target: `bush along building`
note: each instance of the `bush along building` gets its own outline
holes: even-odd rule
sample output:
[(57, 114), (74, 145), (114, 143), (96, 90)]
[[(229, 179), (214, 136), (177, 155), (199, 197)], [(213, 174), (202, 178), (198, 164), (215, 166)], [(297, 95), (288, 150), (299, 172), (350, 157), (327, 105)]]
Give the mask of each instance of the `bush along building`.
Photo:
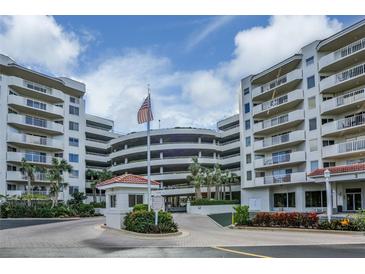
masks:
[(240, 102), (241, 164), (242, 204), (249, 205), (251, 210), (258, 211), (287, 210), (292, 211), (325, 211), (327, 205), (323, 171), (329, 168), (334, 211), (352, 211), (365, 207), (365, 153), (365, 21), (361, 21), (321, 41), (315, 41), (305, 46), (296, 54), (255, 75), (249, 75), (241, 80)]

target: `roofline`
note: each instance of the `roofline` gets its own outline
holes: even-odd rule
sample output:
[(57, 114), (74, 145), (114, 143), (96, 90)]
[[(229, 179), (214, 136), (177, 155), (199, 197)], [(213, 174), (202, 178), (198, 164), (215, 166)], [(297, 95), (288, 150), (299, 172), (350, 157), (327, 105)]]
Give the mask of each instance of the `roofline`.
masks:
[(318, 50), (323, 46), (348, 33), (352, 31), (361, 26), (364, 26), (365, 24), (365, 19), (363, 19), (353, 24), (338, 32), (320, 41), (316, 48)]
[[(301, 53), (297, 53), (293, 55), (274, 65), (264, 70), (259, 73), (252, 76), (251, 81), (253, 81), (260, 77), (261, 77), (266, 74), (292, 61), (296, 59), (302, 58), (302, 54)], [(246, 78), (241, 78), (243, 79), (247, 78), (245, 77)]]
[[(119, 188), (148, 188), (147, 183), (138, 183), (140, 184), (132, 183), (126, 183), (116, 182), (114, 183), (110, 183), (103, 185), (97, 185), (95, 186), (99, 189)], [(151, 183), (151, 188), (159, 188), (159, 184), (152, 184), (152, 181)]]

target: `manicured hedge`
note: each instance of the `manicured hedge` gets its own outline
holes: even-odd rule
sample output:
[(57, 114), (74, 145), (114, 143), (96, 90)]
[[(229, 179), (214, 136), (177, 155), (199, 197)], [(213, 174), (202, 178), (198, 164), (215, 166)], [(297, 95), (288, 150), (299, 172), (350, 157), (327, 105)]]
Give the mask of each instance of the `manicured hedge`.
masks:
[(319, 219), (316, 213), (310, 213), (288, 212), (258, 212), (252, 220), (252, 225), (255, 226), (279, 227), (297, 227), (314, 228), (318, 227)]
[(192, 206), (207, 205), (218, 205), (235, 204), (240, 204), (240, 201), (238, 200), (216, 200), (202, 199), (198, 199), (190, 202)]

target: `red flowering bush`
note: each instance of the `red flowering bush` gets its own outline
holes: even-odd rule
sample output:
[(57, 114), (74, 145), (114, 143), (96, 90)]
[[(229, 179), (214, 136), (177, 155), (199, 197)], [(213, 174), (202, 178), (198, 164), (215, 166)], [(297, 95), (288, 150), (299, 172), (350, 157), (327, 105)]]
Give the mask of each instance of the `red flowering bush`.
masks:
[(311, 227), (313, 228), (318, 226), (318, 217), (316, 213), (309, 213), (287, 212), (258, 212), (252, 221), (253, 226), (266, 226), (289, 227), (307, 227), (305, 228)]

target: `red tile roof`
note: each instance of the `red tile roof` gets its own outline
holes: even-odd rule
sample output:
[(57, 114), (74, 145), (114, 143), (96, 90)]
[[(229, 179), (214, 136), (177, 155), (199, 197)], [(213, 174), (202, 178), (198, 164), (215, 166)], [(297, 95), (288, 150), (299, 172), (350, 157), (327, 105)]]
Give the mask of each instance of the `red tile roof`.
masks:
[(361, 163), (357, 164), (349, 165), (330, 167), (328, 168), (319, 168), (311, 172), (308, 176), (322, 176), (324, 175), (324, 171), (327, 169), (331, 172), (331, 174), (341, 173), (352, 172), (361, 171), (365, 171), (365, 163)]
[[(130, 174), (124, 174), (104, 181), (97, 184), (97, 187), (113, 184), (147, 184), (148, 182), (147, 178), (146, 178), (142, 176)], [(157, 181), (151, 180), (151, 185), (159, 185), (159, 183)]]

